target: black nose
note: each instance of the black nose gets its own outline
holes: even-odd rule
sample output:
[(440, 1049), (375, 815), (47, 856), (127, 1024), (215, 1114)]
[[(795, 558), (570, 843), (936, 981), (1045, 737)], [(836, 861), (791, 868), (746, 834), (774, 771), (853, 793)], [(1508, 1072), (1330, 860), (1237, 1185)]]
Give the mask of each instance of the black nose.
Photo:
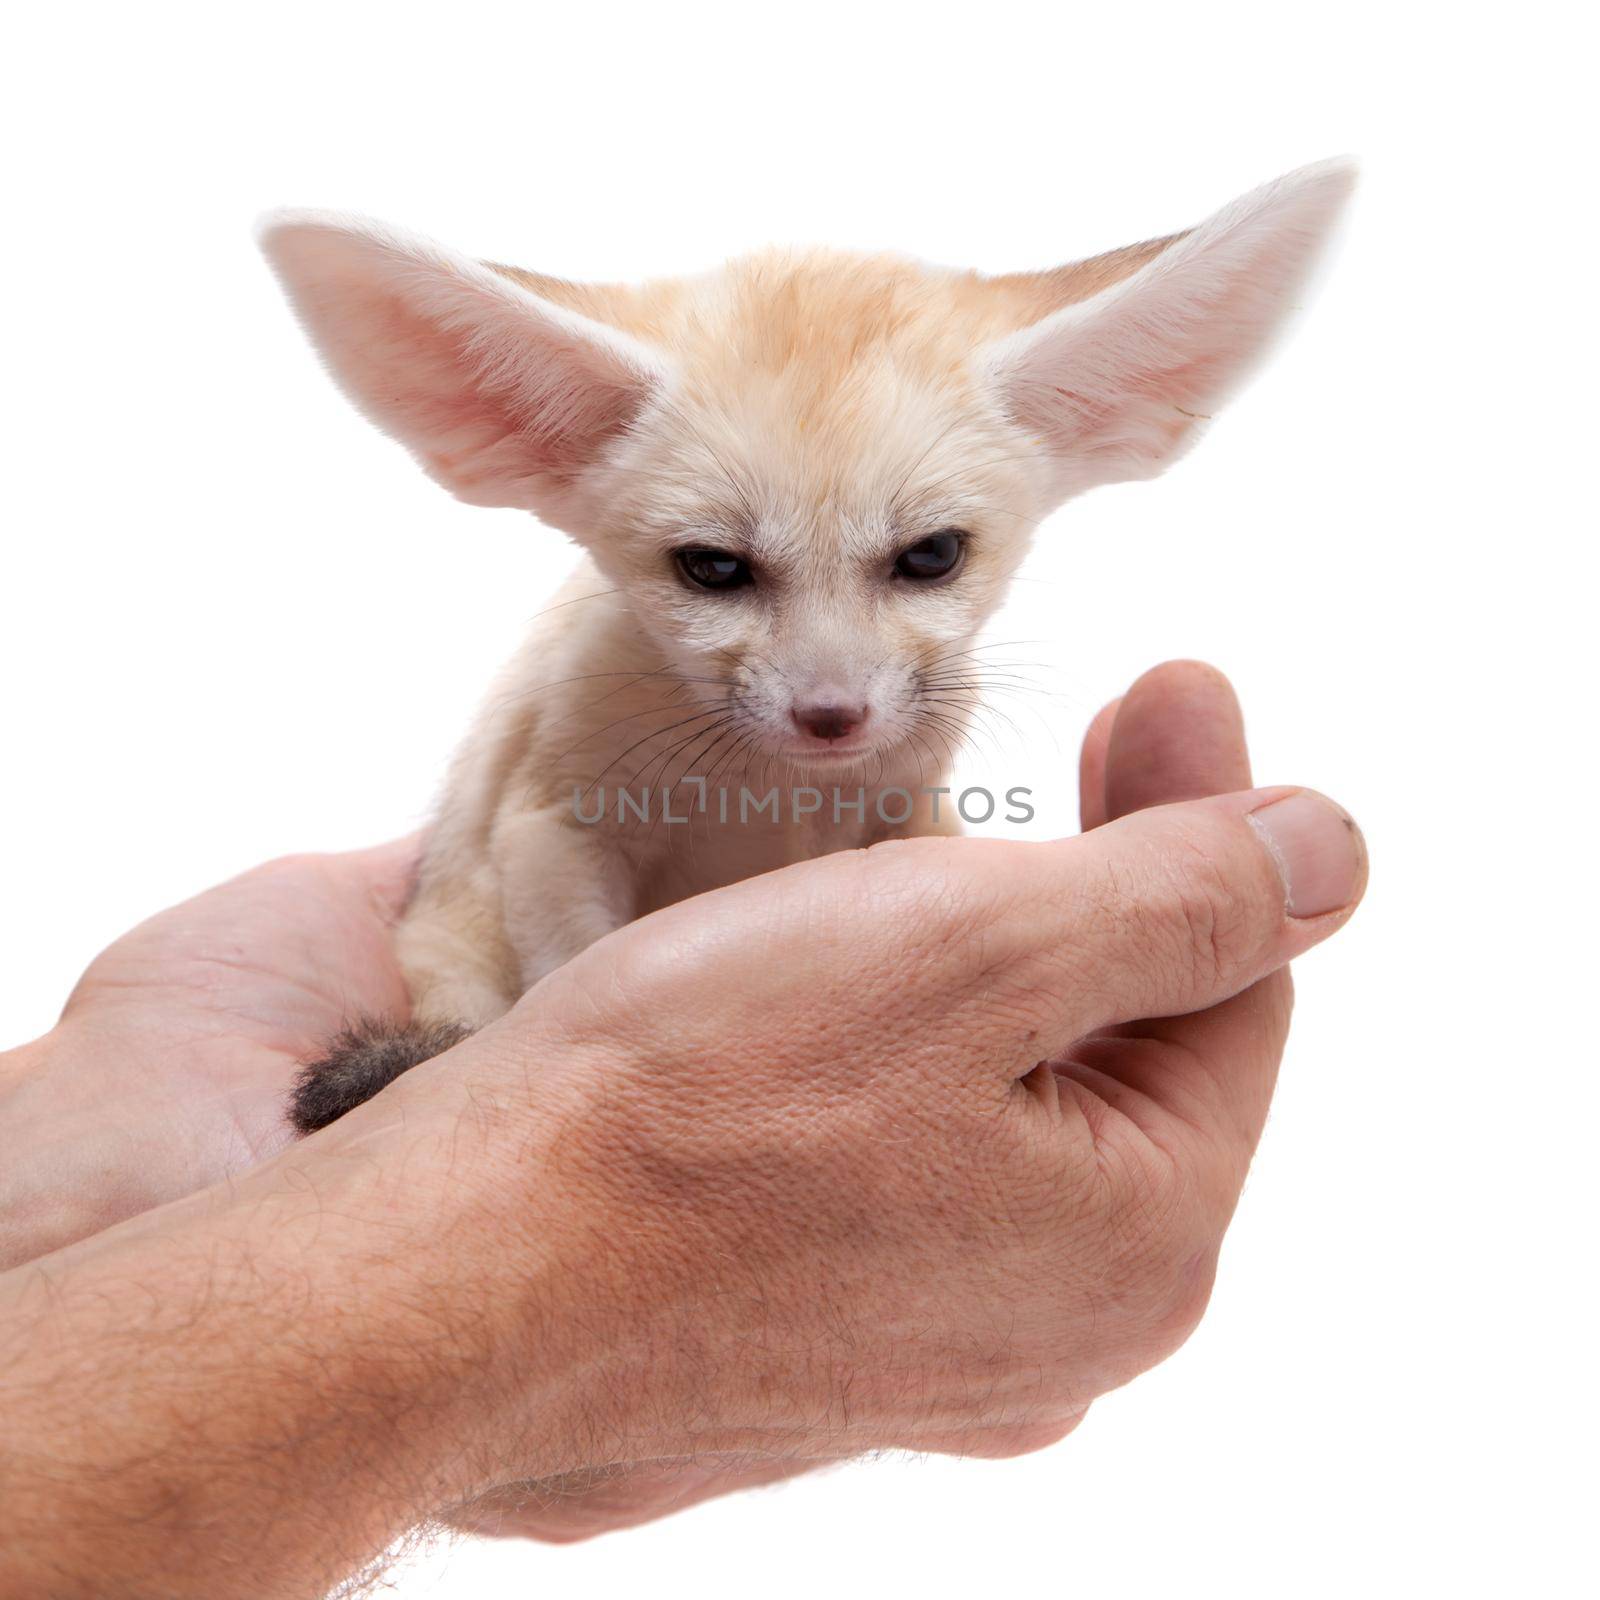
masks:
[(833, 741), (846, 737), (866, 720), (869, 708), (862, 706), (853, 708), (835, 703), (820, 703), (809, 705), (796, 705), (792, 710), (793, 720), (802, 731), (822, 740)]

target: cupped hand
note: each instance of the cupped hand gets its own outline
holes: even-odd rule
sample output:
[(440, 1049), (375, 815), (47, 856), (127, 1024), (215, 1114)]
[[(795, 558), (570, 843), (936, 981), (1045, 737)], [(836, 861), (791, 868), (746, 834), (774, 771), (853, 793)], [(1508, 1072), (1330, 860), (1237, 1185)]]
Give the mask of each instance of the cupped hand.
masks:
[(352, 1015), (405, 1013), (410, 1005), (392, 945), (392, 926), (408, 891), (418, 843), (407, 840), (349, 854), (299, 856), (273, 861), (155, 916), (115, 942), (84, 972), (52, 1034), (0, 1060), (0, 1267), (31, 1258), (145, 1210), (234, 1176), (280, 1150), (293, 1138), (284, 1112), (296, 1067)]
[(1094, 1398), (1170, 1354), (1196, 1325), (1269, 1102), (1289, 1020), (1288, 961), (1344, 925), (1365, 889), (1365, 845), (1340, 809), (1305, 790), (1252, 790), (1237, 703), (1211, 670), (1179, 663), (1151, 673), (1095, 723), (1084, 754), (1086, 835), (1053, 843), (918, 839), (807, 864), (660, 912), (603, 941), (534, 990), (508, 1018), (395, 1086), (407, 1117), (456, 1103), (474, 1122), (518, 1129), (506, 1181), (538, 1215), (539, 1250), (575, 1263), (587, 1362), (604, 1375), (590, 1450), (599, 1503), (545, 1501), (542, 1484), (509, 1482), (462, 1519), (555, 1538), (596, 1531), (820, 1462), (887, 1447), (1002, 1455), (1036, 1448), (1071, 1431)]
[[(1079, 770), (1081, 823), (1086, 832), (1122, 815), (1152, 806), (1249, 788), (1251, 772), (1239, 705), (1226, 678), (1204, 664), (1174, 661), (1145, 674), (1126, 696), (1106, 706), (1086, 733)], [(725, 1464), (689, 1460), (607, 1470), (558, 1481), (511, 1485), (456, 1513), (454, 1520), (465, 1530), (564, 1543), (630, 1527), (722, 1495), (787, 1479), (813, 1467), (811, 1460), (778, 1460)], [(1238, 1031), (1240, 1044), (1277, 1055), (1283, 1045), (1292, 988), (1288, 967), (1268, 975), (1244, 995), (1215, 1007), (1208, 1025), (1199, 1013), (1184, 1019), (1190, 1029), (1210, 1029), (1213, 1048), (1226, 1057), (1230, 1028)], [(1079, 1042), (1079, 1053), (1131, 1052), (1140, 1029), (1131, 1026)], [(1146, 1023), (1146, 1036), (1165, 1025)]]

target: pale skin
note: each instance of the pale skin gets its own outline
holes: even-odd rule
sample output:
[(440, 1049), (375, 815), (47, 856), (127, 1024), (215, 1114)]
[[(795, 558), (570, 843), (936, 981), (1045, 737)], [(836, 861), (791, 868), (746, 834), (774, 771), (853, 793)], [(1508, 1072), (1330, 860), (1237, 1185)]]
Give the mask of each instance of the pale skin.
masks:
[[(1304, 790), (1253, 790), (1236, 703), (1217, 674), (1183, 664), (1152, 672), (1095, 722), (1083, 754), (1085, 836), (1046, 844), (926, 838), (825, 858), (669, 908), (596, 943), (498, 1021), (312, 1138), (273, 1153), (270, 1114), (339, 996), (399, 982), (386, 941), (408, 848), (265, 868), (140, 928), (95, 963), (57, 1032), (8, 1059), (0, 1126), (7, 1185), (21, 1149), (50, 1147), (66, 1202), (55, 1210), (27, 1166), (0, 1297), (8, 1389), (0, 1495), (9, 1512), (0, 1588), (17, 1595), (157, 1595), (267, 1594), (317, 1596), (431, 1515), (566, 1538), (605, 1530), (713, 1493), (883, 1447), (1000, 1455), (1040, 1448), (1071, 1431), (1094, 1398), (1168, 1355), (1195, 1326), (1268, 1104), (1288, 1025), (1288, 961), (1344, 925), (1365, 889), (1365, 847), (1342, 811)], [(166, 1163), (148, 1159), (185, 1102), (185, 1136)], [(225, 968), (194, 957), (225, 928), (237, 942)]]

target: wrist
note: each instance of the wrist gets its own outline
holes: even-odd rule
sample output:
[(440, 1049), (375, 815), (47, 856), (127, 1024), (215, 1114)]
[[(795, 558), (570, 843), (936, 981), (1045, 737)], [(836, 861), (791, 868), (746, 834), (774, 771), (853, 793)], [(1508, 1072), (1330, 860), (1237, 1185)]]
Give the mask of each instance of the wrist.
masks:
[(424, 1463), (453, 1456), (450, 1476), (438, 1483), (431, 1510), (507, 1483), (576, 1472), (616, 1460), (616, 1439), (629, 1433), (629, 1418), (614, 1409), (628, 1373), (644, 1368), (626, 1302), (606, 1279), (617, 1261), (580, 1194), (561, 1183), (560, 1146), (572, 1128), (543, 1095), (543, 1065), (534, 1084), (535, 1109), (500, 1102), (469, 1046), (446, 1062), (414, 1069), (388, 1091), (271, 1162), (259, 1175), (275, 1184), (269, 1208), (251, 1226), (273, 1238), (275, 1272), (307, 1271), (338, 1317), (373, 1304), (383, 1307), (373, 1335), (403, 1347), (417, 1370), (397, 1385), (407, 1409), (426, 1391), (438, 1431), (421, 1449)]
[[(513, 1481), (557, 1476), (572, 1480), (638, 1466), (786, 1462), (805, 1454), (848, 1455), (830, 1418), (822, 1448), (809, 1450), (818, 1414), (793, 1381), (807, 1358), (792, 1347), (810, 1326), (765, 1278), (760, 1220), (739, 1206), (704, 1208), (693, 1158), (680, 1176), (669, 1144), (637, 1124), (622, 1082), (648, 1073), (627, 1044), (599, 1030), (551, 1028), (532, 1006), (442, 1060), (406, 1073), (387, 1115), (409, 1120), (436, 1096), (462, 1108), (444, 1122), (452, 1149), (467, 1135), (472, 1194), (462, 1204), (480, 1217), (476, 1229), (497, 1240), (495, 1306), (504, 1316), (497, 1341), (513, 1371), (535, 1360), (559, 1385), (541, 1396), (543, 1465), (516, 1459)], [(507, 1410), (509, 1437), (525, 1438), (534, 1418), (515, 1410)]]
[(629, 1163), (625, 1152), (610, 1147), (617, 1054), (610, 1046), (547, 1031), (530, 1011), (509, 1028), (488, 1030), (442, 1060), (411, 1070), (388, 1092), (328, 1129), (342, 1145), (406, 1128), (418, 1174), (446, 1173), (456, 1246), (438, 1240), (442, 1269), (483, 1309), (486, 1358), (476, 1373), (488, 1433), (497, 1440), (492, 1487), (716, 1453), (722, 1446), (706, 1429), (704, 1384), (711, 1308), (693, 1306), (709, 1275), (694, 1260), (693, 1229), (659, 1205), (618, 1205), (616, 1187)]

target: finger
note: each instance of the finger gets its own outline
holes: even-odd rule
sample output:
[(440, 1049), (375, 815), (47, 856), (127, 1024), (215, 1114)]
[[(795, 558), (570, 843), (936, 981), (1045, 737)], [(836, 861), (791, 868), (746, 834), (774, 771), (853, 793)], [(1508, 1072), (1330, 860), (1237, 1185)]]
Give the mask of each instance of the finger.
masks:
[(1239, 703), (1228, 680), (1212, 666), (1196, 661), (1173, 661), (1154, 668), (1138, 679), (1124, 698), (1112, 730), (1104, 770), (1105, 809), (1110, 819), (1153, 806), (1245, 790), (1252, 786), (1250, 764)]
[(1081, 749), (1079, 766), (1080, 826), (1084, 833), (1101, 825), (1107, 818), (1105, 781), (1108, 751), (1113, 726), (1122, 702), (1120, 698), (1110, 702), (1095, 716), (1086, 732)]
[(1293, 983), (1288, 966), (1272, 973), (1230, 999), (1190, 1015), (1158, 1019), (1112, 1030), (1099, 1045), (1090, 1040), (1073, 1052), (1192, 1125), (1211, 1128), (1235, 1155), (1235, 1183), (1239, 1182), (1264, 1129), (1293, 1009)]

